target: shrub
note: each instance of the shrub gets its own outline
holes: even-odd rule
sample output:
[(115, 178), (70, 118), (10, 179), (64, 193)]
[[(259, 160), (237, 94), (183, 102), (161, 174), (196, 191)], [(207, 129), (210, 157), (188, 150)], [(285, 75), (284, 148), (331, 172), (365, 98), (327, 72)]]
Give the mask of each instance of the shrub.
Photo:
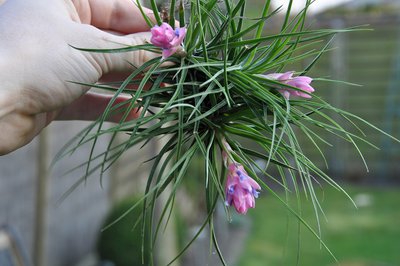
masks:
[[(111, 261), (118, 266), (122, 266), (143, 265), (148, 263), (150, 252), (148, 238), (145, 237), (143, 243), (142, 232), (142, 206), (138, 206), (122, 217), (124, 213), (137, 203), (138, 199), (132, 199), (132, 198), (123, 201), (115, 206), (110, 212), (105, 221), (104, 226), (105, 227), (116, 221), (120, 218), (123, 218), (104, 230), (99, 237), (97, 248), (101, 260), (106, 260)], [(142, 255), (142, 246), (144, 244), (144, 252)], [(137, 224), (138, 218), (140, 220)], [(148, 235), (146, 231), (145, 235)]]

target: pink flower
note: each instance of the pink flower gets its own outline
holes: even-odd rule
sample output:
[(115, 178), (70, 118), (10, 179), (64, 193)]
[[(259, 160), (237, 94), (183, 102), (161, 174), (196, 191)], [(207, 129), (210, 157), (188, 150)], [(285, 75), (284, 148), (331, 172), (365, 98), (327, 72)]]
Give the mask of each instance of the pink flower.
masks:
[(228, 167), (228, 171), (226, 184), (225, 188), (226, 198), (225, 204), (228, 206), (234, 206), (237, 212), (241, 214), (246, 214), (248, 209), (255, 207), (255, 198), (258, 198), (259, 192), (256, 190), (261, 190), (261, 188), (257, 182), (248, 175), (243, 166), (237, 163), (230, 163)]
[(177, 51), (184, 39), (186, 34), (186, 28), (177, 28), (174, 30), (169, 24), (164, 22), (161, 26), (155, 25), (151, 30), (152, 36), (150, 42), (154, 45), (158, 47), (162, 48), (162, 55), (163, 59), (169, 57)]
[(307, 76), (301, 76), (293, 77), (293, 71), (288, 71), (290, 72), (280, 73), (275, 73), (264, 75), (263, 76), (269, 79), (272, 79), (299, 89), (302, 91), (300, 91), (294, 90), (290, 88), (284, 89), (280, 89), (279, 91), (287, 100), (291, 96), (296, 96), (306, 98), (311, 98), (311, 95), (303, 92), (306, 92), (311, 93), (315, 91), (313, 87), (310, 86), (311, 81), (312, 83), (312, 78), (311, 78)]

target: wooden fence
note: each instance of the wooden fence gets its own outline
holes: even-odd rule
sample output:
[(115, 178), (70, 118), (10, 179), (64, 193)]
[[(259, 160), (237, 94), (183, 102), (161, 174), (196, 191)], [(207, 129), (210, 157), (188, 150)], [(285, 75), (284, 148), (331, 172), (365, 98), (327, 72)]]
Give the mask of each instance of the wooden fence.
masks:
[[(30, 144), (13, 153), (0, 157), (0, 225), (5, 224), (10, 226), (21, 235), (21, 243), (33, 264), (43, 266), (69, 266), (74, 265), (81, 259), (94, 251), (104, 218), (112, 205), (128, 195), (136, 193), (142, 186), (148, 171), (148, 166), (141, 163), (153, 154), (154, 144), (149, 145), (142, 153), (137, 153), (133, 150), (126, 154), (117, 165), (105, 174), (101, 187), (98, 173), (94, 173), (88, 180), (80, 185), (68, 196), (62, 200), (63, 196), (84, 173), (84, 169), (79, 169), (70, 173), (64, 174), (87, 159), (90, 146), (85, 146), (79, 149), (74, 156), (63, 159), (50, 170), (50, 162), (57, 152), (67, 141), (81, 130), (87, 124), (80, 122), (57, 122), (48, 127), (43, 133)], [(107, 140), (98, 144), (96, 151), (104, 150), (107, 144)]]
[[(390, 134), (398, 138), (400, 137), (400, 29), (400, 16), (388, 16), (362, 15), (358, 14), (354, 16), (333, 17), (325, 16), (317, 17), (316, 27), (343, 28), (364, 25), (360, 27), (360, 31), (340, 34), (335, 37), (332, 47), (334, 49), (325, 55), (309, 74), (313, 76), (340, 80), (361, 85), (360, 87), (347, 85), (340, 83), (314, 82), (314, 86), (318, 90), (317, 94), (335, 106), (351, 112), (361, 117)], [(335, 147), (325, 149), (330, 166), (328, 170), (335, 176), (340, 178), (372, 181), (376, 180), (385, 181), (396, 181), (400, 168), (398, 161), (400, 157), (400, 145), (377, 131), (358, 123), (372, 143), (378, 146), (382, 150), (376, 150), (361, 142), (357, 142), (364, 155), (370, 170), (368, 174), (360, 157), (350, 143), (343, 142), (331, 135), (323, 134)], [(323, 165), (321, 158), (310, 144), (305, 150), (319, 165)], [(352, 128), (349, 123), (347, 128)]]

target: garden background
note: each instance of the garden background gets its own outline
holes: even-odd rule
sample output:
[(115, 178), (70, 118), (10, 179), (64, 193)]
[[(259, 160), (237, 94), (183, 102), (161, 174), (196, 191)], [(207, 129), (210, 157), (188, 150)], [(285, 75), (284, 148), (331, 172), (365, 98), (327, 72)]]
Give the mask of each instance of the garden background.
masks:
[[(64, 199), (63, 195), (84, 172), (80, 170), (64, 174), (87, 158), (90, 147), (84, 147), (72, 157), (61, 161), (49, 172), (49, 165), (56, 152), (87, 123), (80, 122), (56, 122), (31, 144), (11, 154), (0, 158), (0, 224), (9, 224), (18, 232), (22, 247), (34, 265), (68, 266), (72, 265), (93, 266), (100, 260), (115, 260), (108, 247), (99, 253), (99, 240), (106, 239), (109, 244), (116, 247), (126, 238), (137, 242), (139, 238), (130, 228), (134, 225), (133, 218), (122, 221), (120, 225), (124, 230), (121, 236), (117, 225), (108, 231), (108, 235), (100, 237), (100, 232), (110, 211), (117, 209), (123, 211), (127, 203), (141, 191), (150, 165), (143, 162), (155, 154), (162, 143), (155, 142), (148, 146), (146, 151), (131, 150), (104, 176), (102, 186), (95, 174)], [(341, 80), (362, 85), (358, 86), (317, 81), (312, 84), (319, 95), (335, 106), (353, 112), (396, 137), (400, 138), (400, 1), (370, 0), (358, 0), (349, 2), (309, 17), (309, 23), (312, 28), (342, 28), (360, 25), (373, 30), (340, 34), (334, 40), (333, 49), (326, 54), (309, 74), (310, 76)], [(327, 187), (317, 189), (328, 221), (322, 220), (322, 238), (343, 265), (400, 265), (400, 211), (398, 207), (400, 200), (400, 146), (376, 132), (365, 129), (368, 138), (382, 150), (377, 150), (361, 145), (370, 169), (367, 173), (355, 150), (346, 143), (328, 136), (336, 146), (325, 150), (330, 168), (325, 170), (343, 185), (358, 205), (357, 210), (344, 195)], [(229, 265), (249, 266), (266, 265), (312, 265), (335, 265), (333, 258), (321, 248), (318, 242), (304, 227), (300, 226), (295, 217), (289, 215), (283, 206), (265, 191), (257, 202), (257, 207), (245, 216), (234, 216), (231, 224), (226, 221), (223, 211), (218, 215), (216, 224), (223, 252)], [(196, 181), (201, 171), (194, 166), (188, 178), (185, 190), (178, 195), (177, 206), (173, 218), (159, 242), (156, 254), (157, 265), (164, 265), (175, 256), (178, 249), (188, 241), (201, 222), (202, 204), (196, 200)], [(204, 233), (175, 265), (220, 265), (216, 254), (209, 247), (208, 235)], [(315, 220), (311, 202), (303, 199), (303, 217), (312, 224)], [(263, 1), (252, 0), (247, 2), (252, 9), (247, 16), (257, 17)], [(316, 151), (306, 148), (313, 146), (305, 144), (304, 152), (323, 167), (323, 161)], [(126, 254), (130, 257), (140, 256), (139, 248), (131, 247)], [(276, 31), (279, 24), (278, 20), (275, 25), (266, 25), (265, 34)], [(97, 149), (106, 148), (106, 139)]]

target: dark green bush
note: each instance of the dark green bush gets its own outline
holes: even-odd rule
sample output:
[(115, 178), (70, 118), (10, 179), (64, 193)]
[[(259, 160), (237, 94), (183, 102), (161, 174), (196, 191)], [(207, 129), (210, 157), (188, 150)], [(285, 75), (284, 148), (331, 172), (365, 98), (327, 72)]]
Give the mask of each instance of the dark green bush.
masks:
[[(141, 213), (142, 211), (142, 206), (139, 206), (126, 215), (124, 218), (102, 232), (99, 238), (97, 248), (101, 260), (105, 260), (113, 262), (117, 266), (147, 265), (149, 261), (149, 256), (148, 239), (145, 238), (145, 251), (142, 255), (142, 224), (141, 220), (135, 228), (134, 226), (138, 219), (142, 219)], [(103, 225), (106, 226), (116, 220), (131, 207), (137, 202), (137, 199), (129, 199), (117, 204), (110, 212)], [(144, 260), (144, 264), (142, 260), (142, 256)]]

